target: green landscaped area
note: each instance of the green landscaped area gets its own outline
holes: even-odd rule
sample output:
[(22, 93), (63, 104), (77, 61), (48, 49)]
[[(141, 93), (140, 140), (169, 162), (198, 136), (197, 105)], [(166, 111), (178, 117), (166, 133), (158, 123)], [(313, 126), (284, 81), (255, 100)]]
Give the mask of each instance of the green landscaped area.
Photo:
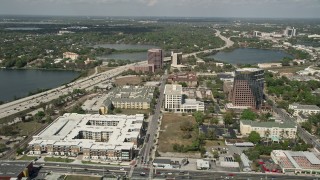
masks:
[(74, 161), (74, 159), (63, 158), (59, 157), (45, 157), (44, 159), (45, 161), (54, 162), (59, 162), (70, 163)]
[(36, 157), (35, 156), (31, 156), (23, 155), (22, 157), (17, 160), (19, 160), (32, 161), (36, 159)]
[(84, 164), (91, 164), (104, 165), (108, 165), (111, 163), (102, 163), (87, 161), (81, 161), (83, 165)]
[(65, 179), (63, 180), (100, 180), (103, 178), (101, 177), (88, 176), (84, 176), (76, 175), (78, 176), (74, 175), (67, 175)]
[(98, 67), (98, 71), (99, 73), (107, 71), (114, 69), (114, 67), (103, 66), (99, 66), (101, 67)]
[(138, 85), (142, 83), (142, 81), (140, 77), (138, 76), (134, 76), (130, 77), (121, 77), (117, 79), (116, 79), (115, 83), (117, 86), (130, 85)]
[(121, 109), (122, 113), (121, 111), (121, 114), (131, 115), (140, 114), (149, 114), (150, 111), (146, 109), (147, 110), (139, 109)]
[(40, 127), (44, 124), (40, 123), (39, 123), (35, 121), (32, 121), (28, 122), (20, 122), (15, 125), (18, 127), (19, 131), (19, 135), (23, 136), (27, 136), (31, 134), (33, 132), (39, 129), (40, 129)]
[(226, 146), (224, 141), (220, 140), (205, 140), (205, 145), (206, 147), (219, 146)]
[(303, 70), (309, 66), (303, 65), (301, 66), (286, 66), (273, 68), (269, 68), (266, 70), (270, 70), (277, 71), (280, 73), (293, 73), (297, 72), (301, 70)]
[(159, 139), (159, 152), (174, 152), (173, 149), (173, 144), (187, 145), (191, 145), (193, 141), (196, 137), (195, 131), (192, 132), (192, 137), (189, 139), (184, 139), (183, 136), (184, 132), (180, 129), (180, 125), (186, 121), (188, 121), (194, 125), (196, 124), (196, 122), (193, 116), (183, 116), (176, 114), (164, 114), (163, 117), (161, 125), (161, 129)]

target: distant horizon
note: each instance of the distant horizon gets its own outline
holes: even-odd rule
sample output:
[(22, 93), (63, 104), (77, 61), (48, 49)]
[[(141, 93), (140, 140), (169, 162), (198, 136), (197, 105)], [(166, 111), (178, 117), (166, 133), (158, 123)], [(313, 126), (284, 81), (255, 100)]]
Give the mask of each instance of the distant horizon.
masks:
[(249, 18), (270, 18), (309, 19), (320, 18), (320, 0), (1, 0), (0, 12), (4, 15), (29, 15), (52, 16), (100, 16), (104, 17), (113, 16), (117, 17), (122, 16), (127, 17), (131, 16), (146, 17), (202, 17)]
[(141, 16), (137, 15), (135, 16), (131, 16), (125, 15), (121, 16), (117, 15), (53, 15), (33, 14), (1, 14), (0, 12), (0, 17), (3, 16), (21, 16), (48, 17), (101, 17), (105, 18), (109, 17), (116, 18), (182, 18), (199, 19), (197, 18), (205, 19), (216, 18), (235, 19), (291, 19), (289, 20), (296, 19), (319, 19), (320, 21), (320, 17), (242, 17), (214, 16), (147, 16), (149, 15)]

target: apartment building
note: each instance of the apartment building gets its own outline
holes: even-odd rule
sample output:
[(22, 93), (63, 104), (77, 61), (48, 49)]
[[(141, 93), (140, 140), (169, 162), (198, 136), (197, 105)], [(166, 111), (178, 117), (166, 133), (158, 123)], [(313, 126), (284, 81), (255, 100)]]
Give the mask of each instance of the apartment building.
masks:
[(320, 113), (320, 108), (318, 106), (314, 105), (303, 105), (296, 103), (292, 103), (294, 104), (290, 104), (289, 107), (290, 110), (293, 110), (293, 114), (294, 116), (298, 116), (300, 114), (308, 115)]
[(120, 87), (114, 88), (110, 93), (109, 91), (108, 98), (104, 101), (104, 105), (107, 109), (111, 103), (115, 108), (128, 109), (149, 109), (150, 107), (151, 102), (153, 98), (153, 94), (155, 89), (155, 87), (140, 86), (122, 86)]
[(262, 122), (247, 120), (241, 120), (240, 123), (240, 133), (245, 136), (249, 135), (252, 131), (255, 131), (260, 134), (261, 137), (266, 137), (268, 134), (268, 138), (275, 137), (279, 139), (283, 138), (292, 139), (296, 138), (297, 128), (297, 126), (292, 123), (283, 122)]
[(142, 131), (144, 116), (143, 114), (129, 115), (96, 115), (67, 113), (59, 117), (46, 128), (37, 135), (33, 136), (33, 140), (29, 144), (30, 149), (30, 154), (34, 154), (39, 155), (46, 152), (48, 155), (65, 156), (75, 156), (82, 154), (84, 159), (107, 160), (132, 160), (134, 157), (134, 153), (138, 146), (142, 143), (141, 138), (143, 131)]
[(69, 52), (64, 52), (63, 55), (63, 59), (69, 59), (74, 60), (78, 59), (79, 55), (77, 53)]
[(137, 65), (130, 67), (130, 69), (138, 73), (154, 72), (155, 71), (154, 69), (154, 65), (152, 64), (148, 64), (144, 65)]

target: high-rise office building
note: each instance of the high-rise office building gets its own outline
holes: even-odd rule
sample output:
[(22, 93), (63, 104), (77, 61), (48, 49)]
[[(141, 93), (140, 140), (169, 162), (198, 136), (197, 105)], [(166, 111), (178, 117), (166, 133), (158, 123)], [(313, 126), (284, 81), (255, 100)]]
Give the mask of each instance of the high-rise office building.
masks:
[(295, 37), (297, 34), (297, 29), (293, 28), (295, 27), (290, 28), (292, 27), (287, 27), (284, 32), (284, 35), (287, 37)]
[(180, 65), (182, 62), (182, 53), (172, 53), (171, 57), (172, 61), (172, 65), (175, 66)]
[(232, 104), (235, 106), (249, 106), (253, 108), (254, 109), (260, 109), (263, 101), (264, 78), (264, 70), (256, 68), (243, 68), (241, 69), (237, 69), (235, 72), (234, 84), (232, 93)]
[(154, 70), (162, 69), (163, 65), (163, 59), (164, 55), (163, 54), (163, 50), (161, 49), (149, 49), (148, 52), (148, 64), (153, 64), (154, 66)]

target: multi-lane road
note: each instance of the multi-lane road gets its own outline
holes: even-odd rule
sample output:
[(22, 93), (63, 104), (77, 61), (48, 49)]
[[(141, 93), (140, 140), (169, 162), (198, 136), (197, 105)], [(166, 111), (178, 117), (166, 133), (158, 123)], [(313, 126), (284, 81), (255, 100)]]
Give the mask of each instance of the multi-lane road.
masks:
[[(252, 173), (243, 173), (225, 172), (221, 172), (209, 170), (199, 171), (183, 171), (176, 169), (157, 169), (152, 176), (153, 179), (210, 179), (215, 180), (226, 179), (249, 180), (298, 180), (302, 179), (311, 180), (318, 180), (318, 177), (310, 176), (287, 175), (281, 174), (274, 174)], [(93, 164), (84, 165), (63, 163), (52, 163), (48, 162), (42, 163), (38, 162), (33, 166), (37, 167), (41, 167), (39, 173), (42, 174), (52, 172), (64, 174), (74, 174), (87, 175), (106, 176), (110, 177), (111, 176), (120, 178), (127, 177), (130, 169), (129, 167), (109, 166), (110, 165), (102, 166), (97, 166)], [(144, 180), (149, 178), (149, 168), (139, 168), (138, 167), (139, 171), (135, 171), (132, 175), (131, 179), (142, 179)], [(145, 174), (141, 174), (142, 171)]]
[[(127, 65), (118, 67), (114, 69), (101, 73), (96, 73), (90, 76), (70, 83), (66, 85), (61, 86), (57, 88), (53, 89), (34, 95), (30, 96), (14, 101), (1, 105), (0, 106), (0, 119), (29, 109), (32, 109), (37, 106), (41, 103), (47, 103), (53, 100), (58, 98), (60, 96), (65, 95), (71, 92), (75, 89), (83, 89), (90, 90), (96, 85), (107, 80), (116, 76), (129, 69), (132, 64)], [(147, 62), (145, 61), (136, 63), (134, 64), (143, 64)]]
[(280, 109), (280, 108), (275, 107), (272, 109), (286, 121), (288, 121), (296, 125), (297, 127), (297, 132), (299, 137), (305, 142), (312, 145), (319, 150), (320, 150), (320, 144), (319, 140), (317, 136), (311, 134), (304, 129), (302, 128), (300, 124), (296, 122), (296, 120), (287, 113), (284, 109)]

